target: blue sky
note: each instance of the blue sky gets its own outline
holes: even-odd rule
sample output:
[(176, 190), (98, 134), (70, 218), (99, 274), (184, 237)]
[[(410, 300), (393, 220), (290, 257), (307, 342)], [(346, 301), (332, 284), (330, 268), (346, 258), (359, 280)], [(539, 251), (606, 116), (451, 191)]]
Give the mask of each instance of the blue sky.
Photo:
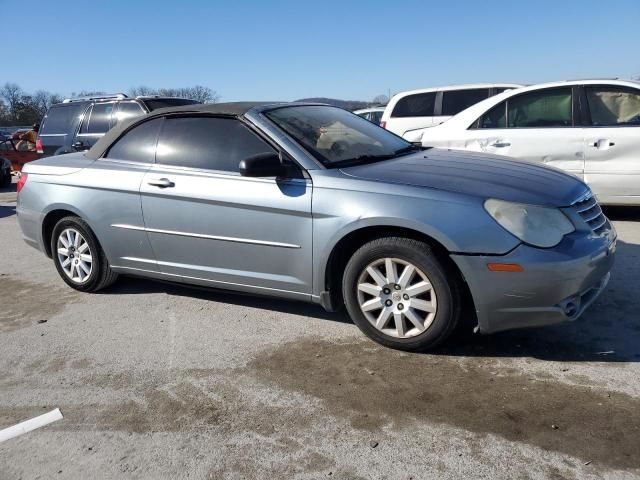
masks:
[(571, 78), (640, 76), (639, 32), (640, 0), (524, 1), (338, 1), (328, 0), (302, 1), (208, 1), (172, 0), (54, 1), (0, 0), (2, 41), (5, 58), (0, 74), (0, 84), (12, 80), (29, 92), (40, 88), (64, 94), (85, 89), (113, 92), (127, 90), (130, 86), (173, 87), (201, 84), (216, 90), (224, 101), (247, 100), (289, 100), (313, 96), (368, 100), (379, 94), (415, 88), (461, 83), (504, 81), (530, 83)]

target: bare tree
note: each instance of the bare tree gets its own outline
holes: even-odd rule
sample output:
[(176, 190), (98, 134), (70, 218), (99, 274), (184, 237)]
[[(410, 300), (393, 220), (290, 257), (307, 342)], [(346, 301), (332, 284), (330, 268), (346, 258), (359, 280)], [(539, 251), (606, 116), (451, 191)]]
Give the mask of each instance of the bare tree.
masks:
[(172, 97), (186, 98), (198, 101), (204, 103), (216, 103), (221, 98), (217, 93), (208, 87), (197, 85), (193, 87), (169, 88), (162, 88), (156, 89), (145, 86), (134, 87), (129, 89), (129, 94), (132, 96), (157, 95)]
[(146, 86), (142, 86), (134, 87), (133, 87), (128, 90), (128, 94), (131, 96), (142, 96), (153, 95), (157, 94), (157, 90), (151, 88)]
[(373, 98), (372, 103), (377, 104), (383, 105), (388, 103), (389, 99), (386, 95), (382, 94), (380, 94)]
[(97, 96), (106, 95), (106, 92), (102, 91), (86, 90), (83, 89), (78, 92), (73, 92), (71, 93), (71, 97), (80, 97)]
[(24, 93), (20, 86), (14, 83), (7, 82), (4, 86), (0, 88), (0, 96), (4, 101), (9, 111), (9, 116), (15, 117), (15, 112), (18, 105), (20, 103)]
[(43, 90), (38, 90), (31, 98), (33, 107), (38, 113), (40, 117), (44, 116), (51, 105), (56, 103), (60, 103), (62, 100), (61, 96), (57, 94), (53, 94), (47, 91)]
[(188, 98), (195, 100), (201, 101), (203, 103), (217, 103), (221, 97), (217, 93), (208, 87), (198, 85), (186, 89), (188, 94)]

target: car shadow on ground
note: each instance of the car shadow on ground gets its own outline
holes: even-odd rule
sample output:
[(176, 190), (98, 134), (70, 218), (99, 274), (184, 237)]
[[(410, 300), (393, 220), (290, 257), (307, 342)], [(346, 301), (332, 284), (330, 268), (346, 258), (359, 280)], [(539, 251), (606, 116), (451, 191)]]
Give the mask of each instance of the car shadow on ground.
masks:
[(16, 214), (16, 207), (14, 206), (4, 206), (0, 205), (0, 219), (7, 217), (12, 216)]
[[(466, 318), (465, 329), (432, 354), (449, 356), (503, 358), (514, 357), (527, 357), (550, 361), (597, 362), (640, 362), (640, 295), (636, 292), (640, 281), (640, 245), (618, 241), (616, 264), (612, 273), (612, 278), (606, 290), (577, 321), (559, 325), (502, 332), (491, 335), (470, 334), (471, 328), (475, 322), (473, 318)], [(344, 309), (338, 312), (326, 312), (318, 305), (244, 294), (129, 277), (123, 279), (104, 293), (141, 294), (163, 292), (170, 295), (183, 296), (247, 307), (263, 309), (342, 323), (352, 323)], [(640, 221), (640, 209), (624, 207), (606, 207), (605, 212), (610, 219), (621, 221)]]
[[(450, 356), (498, 358), (526, 357), (549, 361), (594, 362), (640, 362), (640, 298), (637, 294), (637, 279), (640, 275), (640, 246), (619, 241), (617, 249), (617, 264), (608, 288), (577, 321), (554, 326), (507, 331), (491, 335), (471, 334), (471, 319), (466, 323), (470, 326), (431, 354)], [(137, 278), (125, 277), (113, 287), (107, 290), (106, 294), (144, 294), (161, 292), (170, 295), (190, 297), (240, 306), (274, 311), (342, 323), (352, 323), (344, 310), (332, 313), (326, 312), (318, 305), (266, 297), (253, 296), (218, 290), (194, 287)]]
[(7, 205), (16, 202), (16, 182), (15, 178), (12, 184), (6, 186), (0, 187), (0, 219), (12, 216), (16, 214), (16, 209), (15, 205)]
[(287, 300), (271, 297), (246, 294), (239, 292), (181, 284), (131, 277), (124, 277), (113, 286), (103, 292), (109, 294), (136, 294), (165, 293), (169, 295), (194, 298), (245, 307), (262, 309), (343, 323), (351, 323), (345, 311), (335, 312), (326, 312), (320, 305), (298, 301)]
[(640, 296), (637, 291), (640, 278), (640, 245), (617, 241), (617, 256), (610, 283), (598, 299), (575, 321), (552, 326), (509, 331), (488, 335), (461, 335), (435, 352), (442, 355), (486, 357), (530, 357), (551, 361), (640, 362)]
[(0, 187), (0, 193), (16, 193), (17, 189), (17, 182), (14, 178), (12, 182), (12, 183), (8, 185)]
[(615, 221), (640, 221), (640, 207), (610, 206), (603, 206), (602, 208), (605, 214), (610, 220)]

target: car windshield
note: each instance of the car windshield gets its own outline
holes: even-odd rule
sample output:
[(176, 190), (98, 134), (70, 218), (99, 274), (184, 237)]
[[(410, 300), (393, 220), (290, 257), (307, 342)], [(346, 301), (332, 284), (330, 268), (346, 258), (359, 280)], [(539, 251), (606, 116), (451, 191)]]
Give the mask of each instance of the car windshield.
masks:
[(412, 144), (356, 115), (336, 107), (326, 106), (287, 106), (268, 111), (264, 114), (279, 127), (292, 137), (328, 168), (336, 168), (357, 165), (394, 158), (421, 148)]

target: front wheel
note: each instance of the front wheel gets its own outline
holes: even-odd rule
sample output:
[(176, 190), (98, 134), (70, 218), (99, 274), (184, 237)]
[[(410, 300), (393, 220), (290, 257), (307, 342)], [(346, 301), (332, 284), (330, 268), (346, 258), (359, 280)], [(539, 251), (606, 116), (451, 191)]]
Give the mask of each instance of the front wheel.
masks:
[(343, 295), (347, 309), (354, 323), (369, 337), (379, 343), (393, 348), (410, 351), (422, 351), (433, 348), (445, 341), (456, 327), (461, 311), (461, 298), (459, 285), (456, 276), (447, 270), (433, 253), (429, 245), (423, 242), (403, 237), (386, 237), (374, 240), (364, 245), (354, 253), (347, 265), (343, 279)]
[(54, 263), (59, 274), (66, 283), (75, 289), (82, 291), (93, 292), (103, 289), (112, 284), (117, 278), (117, 274), (111, 270), (109, 263), (95, 236), (87, 224), (80, 217), (68, 216), (58, 221), (53, 230), (51, 241), (51, 250)]

